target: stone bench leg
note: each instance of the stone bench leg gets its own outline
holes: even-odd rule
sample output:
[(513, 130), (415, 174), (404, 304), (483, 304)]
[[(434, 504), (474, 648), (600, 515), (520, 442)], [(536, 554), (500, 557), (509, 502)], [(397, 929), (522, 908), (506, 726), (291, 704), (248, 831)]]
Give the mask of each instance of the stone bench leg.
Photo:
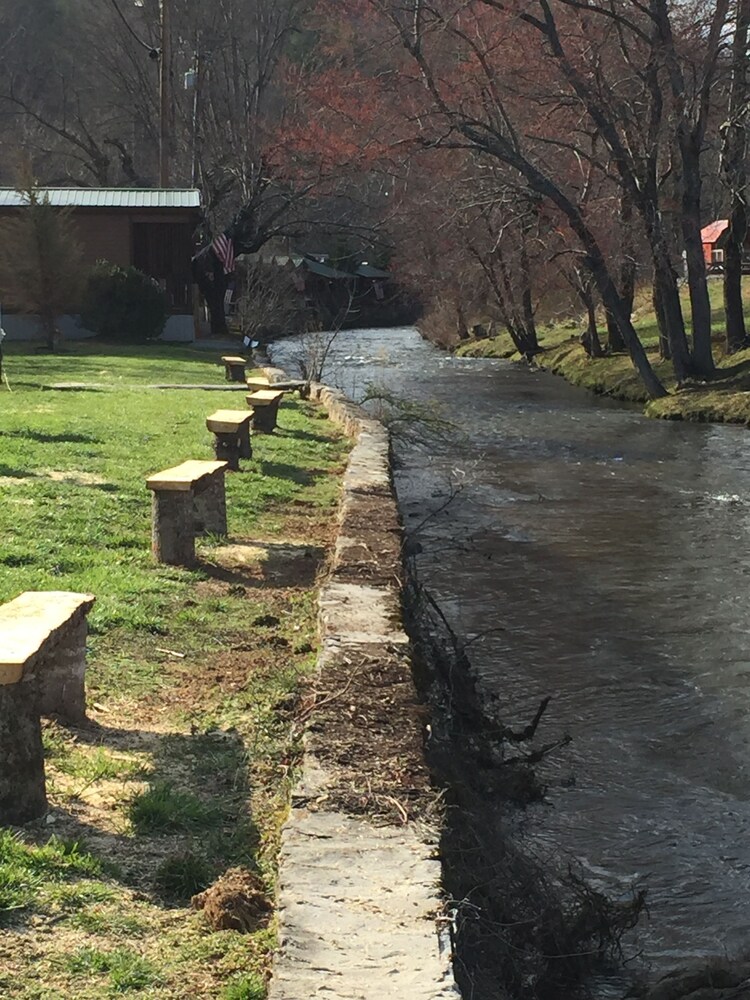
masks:
[(195, 530), (200, 533), (219, 535), (227, 535), (227, 520), (224, 471), (212, 475), (207, 485), (200, 492), (195, 494), (193, 506)]
[(214, 432), (214, 452), (217, 460), (228, 462), (230, 470), (239, 471), (239, 459), (241, 454), (240, 445), (240, 438), (236, 433)]
[(153, 492), (152, 511), (152, 552), (158, 562), (174, 565), (190, 566), (195, 563), (195, 520), (193, 506), (193, 496), (191, 491), (159, 490)]
[(21, 824), (40, 817), (46, 813), (47, 805), (39, 706), (35, 682), (22, 680), (14, 684), (1, 684), (0, 690), (0, 825)]
[(245, 383), (245, 365), (237, 363), (226, 363), (226, 380), (234, 382)]

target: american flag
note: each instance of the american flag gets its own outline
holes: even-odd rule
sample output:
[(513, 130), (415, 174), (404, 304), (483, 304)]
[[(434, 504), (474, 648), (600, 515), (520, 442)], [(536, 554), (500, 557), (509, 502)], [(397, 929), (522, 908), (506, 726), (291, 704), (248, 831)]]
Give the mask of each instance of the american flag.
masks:
[(233, 242), (225, 233), (221, 233), (215, 238), (211, 244), (211, 248), (218, 260), (222, 263), (225, 275), (234, 272), (235, 258)]

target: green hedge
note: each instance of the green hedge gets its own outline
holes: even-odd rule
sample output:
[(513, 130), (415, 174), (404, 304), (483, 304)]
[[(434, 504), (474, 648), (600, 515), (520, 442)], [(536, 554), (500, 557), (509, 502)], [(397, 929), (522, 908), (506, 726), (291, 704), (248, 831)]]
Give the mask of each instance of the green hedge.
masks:
[(168, 316), (168, 308), (165, 294), (155, 281), (134, 267), (123, 268), (105, 261), (99, 261), (90, 272), (82, 302), (81, 317), (82, 325), (108, 340), (135, 343), (142, 343), (158, 337), (163, 330)]

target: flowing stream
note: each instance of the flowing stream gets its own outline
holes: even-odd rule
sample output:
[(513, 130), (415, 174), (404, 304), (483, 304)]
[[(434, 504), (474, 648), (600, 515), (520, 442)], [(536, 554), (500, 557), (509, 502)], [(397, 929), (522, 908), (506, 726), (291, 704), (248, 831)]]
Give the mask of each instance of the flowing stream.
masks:
[[(575, 859), (594, 884), (616, 894), (636, 883), (648, 889), (650, 919), (628, 939), (628, 951), (657, 973), (701, 956), (738, 953), (750, 947), (750, 436), (744, 428), (649, 421), (632, 408), (592, 396), (548, 374), (493, 360), (455, 359), (426, 344), (413, 329), (342, 331), (332, 348), (324, 378), (357, 399), (374, 382), (452, 422), (455, 428), (431, 448), (407, 443), (398, 447), (397, 489), (405, 525), (421, 525), (418, 570), (458, 634), (472, 639), (471, 657), (487, 688), (498, 692), (514, 726), (526, 725), (543, 695), (553, 696), (543, 724), (545, 742), (569, 733), (573, 741), (541, 767), (549, 792), (545, 803), (528, 809), (521, 834), (539, 852)], [(273, 361), (291, 371), (299, 346), (288, 340), (274, 346)]]

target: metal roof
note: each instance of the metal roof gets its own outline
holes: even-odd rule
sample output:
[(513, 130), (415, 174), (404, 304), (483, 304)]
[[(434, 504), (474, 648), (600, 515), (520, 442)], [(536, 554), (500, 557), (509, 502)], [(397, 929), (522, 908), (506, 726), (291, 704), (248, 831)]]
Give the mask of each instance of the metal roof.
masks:
[[(105, 208), (132, 209), (157, 209), (172, 208), (195, 209), (200, 208), (200, 192), (196, 189), (163, 189), (87, 188), (39, 188), (39, 195), (48, 197), (50, 204), (57, 207)], [(12, 188), (0, 188), (0, 207), (19, 207), (29, 203), (27, 196)]]
[(701, 231), (701, 235), (702, 243), (707, 244), (711, 244), (715, 243), (729, 226), (728, 220), (722, 219), (713, 222), (704, 227)]
[(386, 279), (391, 277), (389, 272), (363, 262), (357, 269), (355, 273), (362, 277), (373, 279)]
[(352, 274), (340, 270), (318, 261), (309, 257), (305, 257), (302, 261), (300, 266), (304, 267), (312, 273), (324, 277), (332, 279), (350, 279), (354, 277)]

